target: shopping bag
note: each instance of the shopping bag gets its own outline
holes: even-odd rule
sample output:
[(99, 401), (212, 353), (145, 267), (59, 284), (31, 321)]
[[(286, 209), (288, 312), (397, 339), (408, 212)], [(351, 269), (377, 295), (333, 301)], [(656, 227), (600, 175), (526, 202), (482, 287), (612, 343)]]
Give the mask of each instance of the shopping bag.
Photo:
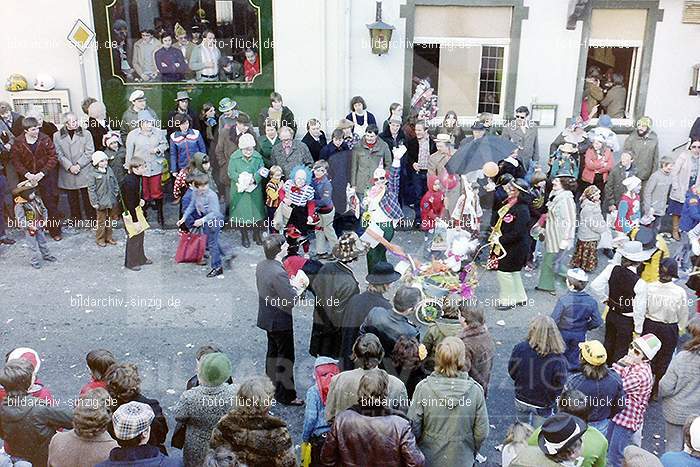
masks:
[(138, 227), (132, 218), (132, 217), (129, 211), (124, 211), (122, 215), (124, 223), (125, 228), (130, 239), (131, 238), (145, 231), (150, 227), (147, 221), (141, 206), (137, 206), (135, 209), (138, 225)]
[(180, 232), (180, 238), (176, 253), (175, 259), (177, 263), (197, 263), (203, 258), (206, 248), (207, 236), (202, 233), (200, 229), (196, 229), (189, 232)]
[(613, 249), (613, 237), (610, 228), (607, 228), (601, 233), (601, 237), (598, 243), (597, 249)]

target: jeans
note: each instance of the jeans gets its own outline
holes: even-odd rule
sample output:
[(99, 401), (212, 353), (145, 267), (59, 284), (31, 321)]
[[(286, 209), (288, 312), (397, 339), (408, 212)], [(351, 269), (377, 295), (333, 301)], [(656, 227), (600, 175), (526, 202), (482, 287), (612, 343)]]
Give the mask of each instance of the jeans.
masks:
[(578, 344), (586, 340), (586, 332), (575, 332), (564, 330), (560, 330), (560, 333), (564, 341), (566, 347), (564, 355), (568, 363), (568, 367), (570, 371), (576, 370), (579, 368), (580, 364), (579, 360), (580, 352)]
[(220, 243), (220, 235), (222, 226), (224, 222), (222, 217), (215, 217), (212, 221), (206, 222), (202, 225), (203, 232), (207, 237), (207, 250), (209, 251), (211, 266), (212, 269), (216, 269), (222, 267), (222, 256), (226, 255)]
[(540, 427), (545, 419), (549, 417), (553, 414), (553, 409), (549, 407), (542, 408), (533, 406), (522, 402), (515, 398), (516, 417), (519, 421), (527, 423), (536, 429)]
[(42, 258), (45, 258), (50, 255), (47, 245), (46, 237), (43, 229), (37, 229), (35, 235), (31, 236), (27, 230), (25, 233), (27, 242), (32, 250), (33, 254), (31, 261), (32, 264), (40, 264)]
[(632, 444), (632, 439), (635, 432), (634, 431), (616, 424), (611, 420), (608, 427), (607, 438), (609, 443), (608, 452), (608, 467), (621, 467), (624, 456), (624, 450), (628, 445)]
[(588, 422), (588, 425), (593, 427), (599, 431), (599, 432), (605, 436), (606, 436), (610, 422), (609, 418), (604, 420), (600, 420), (595, 422)]

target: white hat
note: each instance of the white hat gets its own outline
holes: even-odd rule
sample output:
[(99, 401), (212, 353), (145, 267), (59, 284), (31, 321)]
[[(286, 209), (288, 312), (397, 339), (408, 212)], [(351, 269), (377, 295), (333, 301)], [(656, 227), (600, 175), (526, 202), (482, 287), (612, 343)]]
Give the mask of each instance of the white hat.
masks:
[(632, 190), (638, 186), (642, 183), (641, 179), (635, 176), (630, 176), (623, 180), (622, 182), (628, 190)]
[(97, 166), (100, 161), (104, 160), (108, 160), (108, 156), (102, 151), (96, 151), (92, 156), (92, 165)]
[(693, 421), (690, 426), (689, 432), (690, 436), (690, 447), (696, 451), (700, 451), (700, 417), (696, 417)]
[(435, 137), (435, 142), (451, 143), (451, 138), (449, 134), (441, 133)]
[(656, 250), (644, 250), (642, 242), (636, 241), (628, 241), (621, 248), (620, 252), (623, 257), (635, 262), (642, 262), (648, 260), (654, 252)]
[(136, 90), (131, 93), (131, 94), (129, 98), (129, 101), (133, 103), (136, 100), (145, 98), (145, 93), (141, 90)]
[(567, 271), (567, 277), (578, 281), (584, 282), (588, 282), (589, 279), (587, 273), (583, 270), (579, 268), (572, 268)]
[(245, 133), (239, 137), (238, 146), (240, 149), (253, 148), (256, 146), (255, 140), (253, 136), (249, 133)]
[(652, 360), (661, 348), (662, 344), (660, 340), (653, 334), (646, 334), (636, 338), (633, 342), (642, 352), (648, 360)]
[(41, 91), (49, 91), (55, 88), (56, 82), (54, 78), (50, 75), (45, 73), (39, 73), (36, 77), (34, 83), (34, 89)]

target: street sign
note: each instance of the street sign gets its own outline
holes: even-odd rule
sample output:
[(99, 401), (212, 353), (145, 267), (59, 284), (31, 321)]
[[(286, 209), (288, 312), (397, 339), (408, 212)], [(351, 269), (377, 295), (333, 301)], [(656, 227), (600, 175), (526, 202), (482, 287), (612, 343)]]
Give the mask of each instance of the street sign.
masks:
[(95, 38), (95, 34), (82, 20), (77, 19), (67, 38), (79, 51), (81, 55), (86, 51), (90, 43)]

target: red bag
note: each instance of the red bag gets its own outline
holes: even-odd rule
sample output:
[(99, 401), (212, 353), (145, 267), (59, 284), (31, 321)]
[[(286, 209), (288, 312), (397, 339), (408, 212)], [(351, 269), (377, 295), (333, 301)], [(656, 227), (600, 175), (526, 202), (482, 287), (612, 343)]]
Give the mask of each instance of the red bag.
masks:
[(175, 260), (178, 263), (197, 263), (204, 257), (207, 241), (207, 236), (200, 231), (198, 232), (193, 230), (189, 232), (180, 232), (180, 238), (176, 253)]

